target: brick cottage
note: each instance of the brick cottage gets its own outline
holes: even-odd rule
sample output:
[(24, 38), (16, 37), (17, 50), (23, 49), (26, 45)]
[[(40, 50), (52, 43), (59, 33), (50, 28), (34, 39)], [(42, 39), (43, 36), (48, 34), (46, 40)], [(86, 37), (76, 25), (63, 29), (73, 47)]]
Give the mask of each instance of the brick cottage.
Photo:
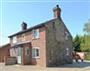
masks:
[(27, 28), (27, 25), (24, 21), (21, 26), (22, 26), (22, 30), (14, 34), (9, 36), (10, 40), (11, 47), (10, 52), (10, 56), (12, 57), (16, 57), (18, 65), (19, 64), (27, 65), (26, 64), (41, 66), (51, 66), (58, 65), (66, 63), (70, 63), (72, 62), (71, 53), (73, 51), (72, 38), (71, 34), (70, 33), (63, 22), (61, 18), (61, 10), (58, 5), (54, 8), (53, 7), (54, 17), (54, 18), (50, 20), (37, 25), (29, 28)]

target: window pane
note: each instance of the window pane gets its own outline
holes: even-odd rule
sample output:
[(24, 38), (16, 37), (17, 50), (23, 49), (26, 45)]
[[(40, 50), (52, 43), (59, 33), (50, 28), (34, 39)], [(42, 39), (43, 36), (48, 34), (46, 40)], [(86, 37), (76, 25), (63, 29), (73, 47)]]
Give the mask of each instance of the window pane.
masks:
[(35, 49), (32, 49), (32, 57), (35, 57)]
[(39, 49), (37, 48), (33, 48), (32, 51), (32, 57), (34, 58), (38, 58), (40, 56), (39, 51)]
[(37, 31), (36, 34), (36, 38), (39, 38), (39, 29), (35, 30)]
[(13, 37), (13, 43), (16, 43), (17, 42), (17, 38), (15, 37)]
[(39, 49), (36, 49), (36, 56), (39, 56)]
[(39, 29), (35, 29), (37, 30), (33, 30), (33, 34), (34, 38), (39, 38)]
[(30, 55), (30, 51), (29, 47), (25, 49), (27, 50), (25, 51), (26, 53), (26, 55)]

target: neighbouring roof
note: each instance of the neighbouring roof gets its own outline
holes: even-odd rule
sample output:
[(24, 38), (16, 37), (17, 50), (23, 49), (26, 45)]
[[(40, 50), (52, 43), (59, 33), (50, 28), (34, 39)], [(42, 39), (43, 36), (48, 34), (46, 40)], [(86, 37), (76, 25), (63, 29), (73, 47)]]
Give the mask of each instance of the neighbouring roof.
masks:
[(0, 48), (5, 48), (11, 45), (9, 44), (11, 43), (7, 43), (7, 44), (0, 46)]
[(22, 31), (20, 31), (12, 35), (8, 36), (9, 38), (23, 33), (30, 31), (34, 29), (39, 28), (46, 25), (47, 24), (51, 22), (53, 22), (57, 20), (58, 19), (51, 19), (51, 20), (44, 22), (40, 24), (34, 26)]

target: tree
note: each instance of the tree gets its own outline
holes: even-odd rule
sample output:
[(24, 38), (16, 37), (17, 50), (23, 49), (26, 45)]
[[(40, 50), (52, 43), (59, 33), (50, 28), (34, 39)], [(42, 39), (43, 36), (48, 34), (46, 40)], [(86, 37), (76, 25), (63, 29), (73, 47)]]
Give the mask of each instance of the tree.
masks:
[(82, 51), (90, 51), (90, 18), (89, 21), (86, 23), (85, 23), (83, 31), (85, 32), (84, 37), (83, 35), (84, 43), (80, 42), (83, 44), (80, 44), (84, 46), (82, 47), (81, 45)]
[(81, 51), (80, 46), (81, 40), (80, 42), (80, 38), (77, 34), (73, 40), (74, 51)]
[(90, 18), (89, 20), (84, 26), (84, 27), (83, 31), (89, 35), (90, 35)]
[(77, 36), (73, 39), (74, 49), (75, 51), (79, 51), (90, 52), (90, 18), (89, 20), (84, 26), (83, 31), (86, 33), (82, 36), (81, 36), (75, 35)]
[(81, 43), (81, 50), (84, 51), (90, 51), (90, 35), (84, 35), (83, 37), (84, 43), (82, 40)]

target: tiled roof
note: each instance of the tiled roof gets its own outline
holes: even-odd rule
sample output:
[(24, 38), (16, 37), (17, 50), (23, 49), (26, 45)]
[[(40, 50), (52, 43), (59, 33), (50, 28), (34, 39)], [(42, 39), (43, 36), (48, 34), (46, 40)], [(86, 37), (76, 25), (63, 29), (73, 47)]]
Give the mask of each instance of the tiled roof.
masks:
[(22, 31), (20, 31), (12, 35), (8, 36), (9, 38), (23, 33), (30, 31), (34, 29), (39, 28), (46, 25), (47, 24), (51, 22), (53, 22), (57, 19), (52, 19), (50, 20), (45, 22), (34, 26)]
[(7, 48), (5, 47), (10, 46), (10, 43), (7, 43), (7, 44), (0, 46), (0, 48)]

